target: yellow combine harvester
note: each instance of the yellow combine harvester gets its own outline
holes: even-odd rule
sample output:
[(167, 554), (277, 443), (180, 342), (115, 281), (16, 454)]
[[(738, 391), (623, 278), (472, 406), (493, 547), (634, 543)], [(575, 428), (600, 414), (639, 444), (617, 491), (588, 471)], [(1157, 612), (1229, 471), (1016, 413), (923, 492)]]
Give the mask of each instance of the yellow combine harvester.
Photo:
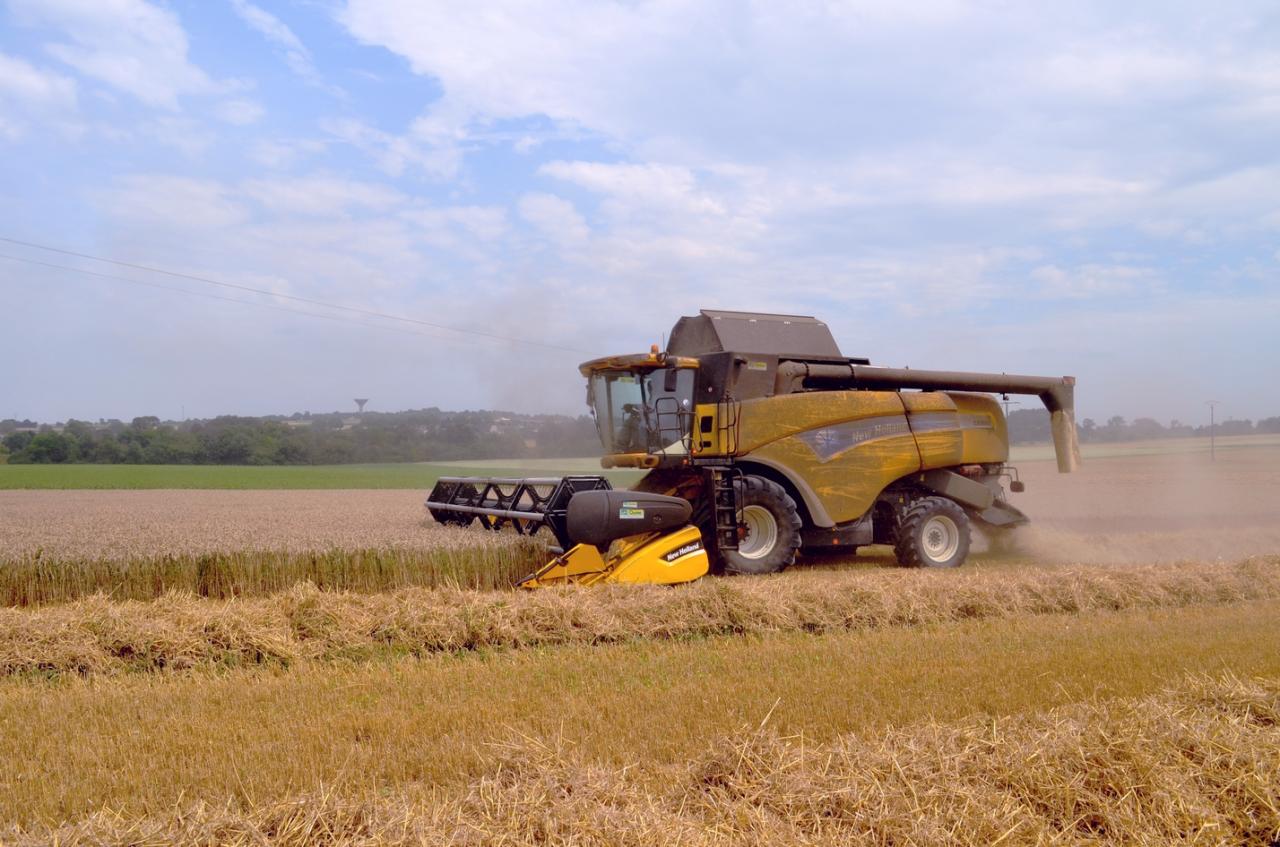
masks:
[(779, 571), (794, 561), (797, 551), (848, 550), (873, 543), (890, 544), (902, 566), (953, 567), (967, 558), (973, 524), (994, 536), (1028, 521), (1008, 501), (1003, 482), (1015, 493), (1023, 487), (1010, 465), (1006, 420), (993, 394), (1036, 394), (1050, 412), (1059, 471), (1070, 472), (1079, 463), (1074, 414), (1074, 378), (891, 369), (843, 356), (825, 324), (811, 317), (703, 310), (676, 323), (665, 351), (596, 359), (580, 366), (605, 452), (602, 467), (650, 469), (634, 490), (615, 491), (603, 476), (521, 479), (441, 478), (425, 504), (438, 522), (534, 533), (546, 528), (557, 538), (556, 557), (521, 583), (527, 587), (574, 582), (688, 582), (710, 571), (759, 574)]

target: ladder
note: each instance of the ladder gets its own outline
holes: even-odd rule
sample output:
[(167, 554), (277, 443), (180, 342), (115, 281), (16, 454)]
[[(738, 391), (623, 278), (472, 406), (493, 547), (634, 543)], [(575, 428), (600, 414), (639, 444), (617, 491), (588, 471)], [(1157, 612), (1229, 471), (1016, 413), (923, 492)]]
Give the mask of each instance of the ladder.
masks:
[(735, 481), (741, 475), (741, 471), (731, 465), (725, 466), (714, 466), (707, 468), (710, 474), (717, 548), (721, 552), (738, 550), (738, 512)]

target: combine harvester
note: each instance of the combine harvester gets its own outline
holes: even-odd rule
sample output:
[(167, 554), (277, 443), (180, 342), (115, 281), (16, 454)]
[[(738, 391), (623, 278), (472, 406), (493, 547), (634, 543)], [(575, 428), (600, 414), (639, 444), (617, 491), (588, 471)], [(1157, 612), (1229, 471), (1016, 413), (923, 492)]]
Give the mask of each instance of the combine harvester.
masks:
[(650, 469), (633, 490), (617, 490), (602, 476), (518, 479), (440, 478), (425, 504), (437, 522), (533, 534), (546, 529), (557, 541), (552, 560), (521, 583), (526, 588), (573, 582), (687, 583), (709, 572), (762, 574), (779, 571), (793, 562), (798, 551), (849, 550), (868, 544), (889, 544), (904, 567), (953, 567), (964, 563), (974, 523), (993, 536), (1029, 520), (1007, 500), (1003, 482), (1015, 493), (1024, 489), (1009, 459), (1006, 419), (993, 393), (1037, 395), (1050, 412), (1059, 472), (1071, 472), (1078, 464), (1073, 377), (1043, 377), (883, 368), (842, 355), (826, 324), (810, 317), (703, 310), (698, 316), (679, 318), (665, 351), (595, 359), (579, 367), (588, 382), (588, 398), (604, 448), (603, 467)]

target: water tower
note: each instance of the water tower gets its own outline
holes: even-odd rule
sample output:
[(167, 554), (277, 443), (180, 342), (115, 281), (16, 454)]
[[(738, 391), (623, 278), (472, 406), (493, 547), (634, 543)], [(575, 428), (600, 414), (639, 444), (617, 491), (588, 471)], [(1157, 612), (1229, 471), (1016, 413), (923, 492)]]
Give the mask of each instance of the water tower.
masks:
[(359, 413), (363, 413), (364, 408), (366, 403), (369, 401), (368, 398), (354, 398), (354, 402), (357, 404)]

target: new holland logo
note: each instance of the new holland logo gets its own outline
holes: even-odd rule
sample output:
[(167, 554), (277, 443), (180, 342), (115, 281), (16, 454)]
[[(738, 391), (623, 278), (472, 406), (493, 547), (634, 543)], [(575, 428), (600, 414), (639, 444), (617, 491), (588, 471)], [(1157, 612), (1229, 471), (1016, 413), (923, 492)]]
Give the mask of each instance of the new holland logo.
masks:
[(699, 541), (695, 541), (675, 549), (664, 555), (664, 560), (669, 563), (673, 562), (682, 557), (702, 549), (704, 545)]

